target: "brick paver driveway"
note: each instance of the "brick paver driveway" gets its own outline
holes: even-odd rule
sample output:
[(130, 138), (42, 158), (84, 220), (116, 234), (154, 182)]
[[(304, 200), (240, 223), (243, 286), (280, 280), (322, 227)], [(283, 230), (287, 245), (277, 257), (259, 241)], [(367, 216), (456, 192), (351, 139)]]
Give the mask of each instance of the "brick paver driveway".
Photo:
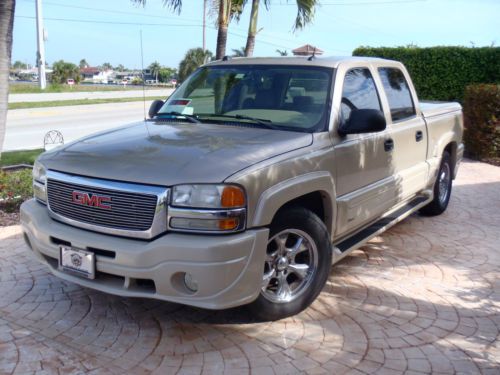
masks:
[(310, 374), (373, 373), (469, 373), (500, 374), (499, 326), (500, 320), (500, 168), (478, 163), (468, 162), (462, 165), (448, 212), (438, 218), (426, 218), (415, 215), (373, 241), (333, 268), (328, 284), (316, 302), (302, 314), (282, 321), (256, 324), (244, 309), (221, 312), (208, 311), (156, 301), (115, 297), (66, 283), (52, 276), (32, 258), (23, 242), (19, 227), (0, 229), (0, 373), (146, 373), (154, 371), (160, 374), (179, 373), (199, 374), (246, 373), (264, 374), (305, 372)]

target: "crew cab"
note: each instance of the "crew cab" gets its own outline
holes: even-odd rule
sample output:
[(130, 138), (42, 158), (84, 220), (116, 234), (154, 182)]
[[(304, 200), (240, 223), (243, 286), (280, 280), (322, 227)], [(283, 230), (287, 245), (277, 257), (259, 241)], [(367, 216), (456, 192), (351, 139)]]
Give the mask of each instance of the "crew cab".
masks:
[(156, 101), (150, 106), (150, 119), (93, 135), (42, 154), (34, 165), (34, 198), (21, 205), (21, 221), (25, 238), (32, 251), (57, 277), (97, 290), (123, 296), (153, 298), (210, 309), (222, 309), (246, 304), (259, 318), (273, 320), (299, 313), (313, 302), (327, 282), (332, 265), (375, 236), (416, 211), (429, 216), (445, 212), (463, 152), (463, 122), (460, 104), (419, 102), (409, 74), (400, 62), (363, 57), (325, 58), (313, 57), (237, 58), (212, 62), (197, 69), (166, 101)]

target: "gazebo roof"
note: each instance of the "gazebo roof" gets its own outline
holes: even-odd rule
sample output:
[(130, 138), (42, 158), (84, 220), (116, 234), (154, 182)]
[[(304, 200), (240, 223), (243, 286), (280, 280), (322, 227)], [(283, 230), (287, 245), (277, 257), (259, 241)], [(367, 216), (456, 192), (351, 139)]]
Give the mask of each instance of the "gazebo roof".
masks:
[(299, 56), (308, 56), (313, 54), (317, 55), (321, 55), (325, 52), (324, 51), (316, 47), (309, 44), (304, 45), (293, 50), (292, 51), (294, 55)]

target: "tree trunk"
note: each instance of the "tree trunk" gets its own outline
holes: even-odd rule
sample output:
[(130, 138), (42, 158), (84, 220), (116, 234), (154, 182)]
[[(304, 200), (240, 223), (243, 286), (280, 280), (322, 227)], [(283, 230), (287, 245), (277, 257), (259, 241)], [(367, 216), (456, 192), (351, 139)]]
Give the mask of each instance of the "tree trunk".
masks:
[(216, 60), (222, 59), (226, 53), (226, 48), (228, 28), (230, 16), (231, 0), (220, 0), (219, 8), (218, 23), (218, 30), (216, 52)]
[(245, 50), (245, 56), (252, 57), (255, 45), (255, 40), (257, 32), (257, 26), (259, 6), (260, 0), (252, 0), (252, 5), (247, 40)]
[(6, 128), (6, 122), (8, 103), (9, 79), (9, 72), (11, 59), (13, 26), (15, 7), (15, 0), (0, 0), (0, 157), (3, 147)]

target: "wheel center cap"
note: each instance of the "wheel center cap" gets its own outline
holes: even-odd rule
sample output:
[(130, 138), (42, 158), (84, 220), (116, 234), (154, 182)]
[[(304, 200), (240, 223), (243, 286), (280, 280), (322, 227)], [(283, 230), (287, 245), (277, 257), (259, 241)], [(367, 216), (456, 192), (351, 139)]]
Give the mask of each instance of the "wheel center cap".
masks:
[(286, 269), (288, 267), (289, 263), (287, 258), (285, 257), (280, 257), (277, 262), (276, 265), (276, 267), (278, 271), (282, 271)]

